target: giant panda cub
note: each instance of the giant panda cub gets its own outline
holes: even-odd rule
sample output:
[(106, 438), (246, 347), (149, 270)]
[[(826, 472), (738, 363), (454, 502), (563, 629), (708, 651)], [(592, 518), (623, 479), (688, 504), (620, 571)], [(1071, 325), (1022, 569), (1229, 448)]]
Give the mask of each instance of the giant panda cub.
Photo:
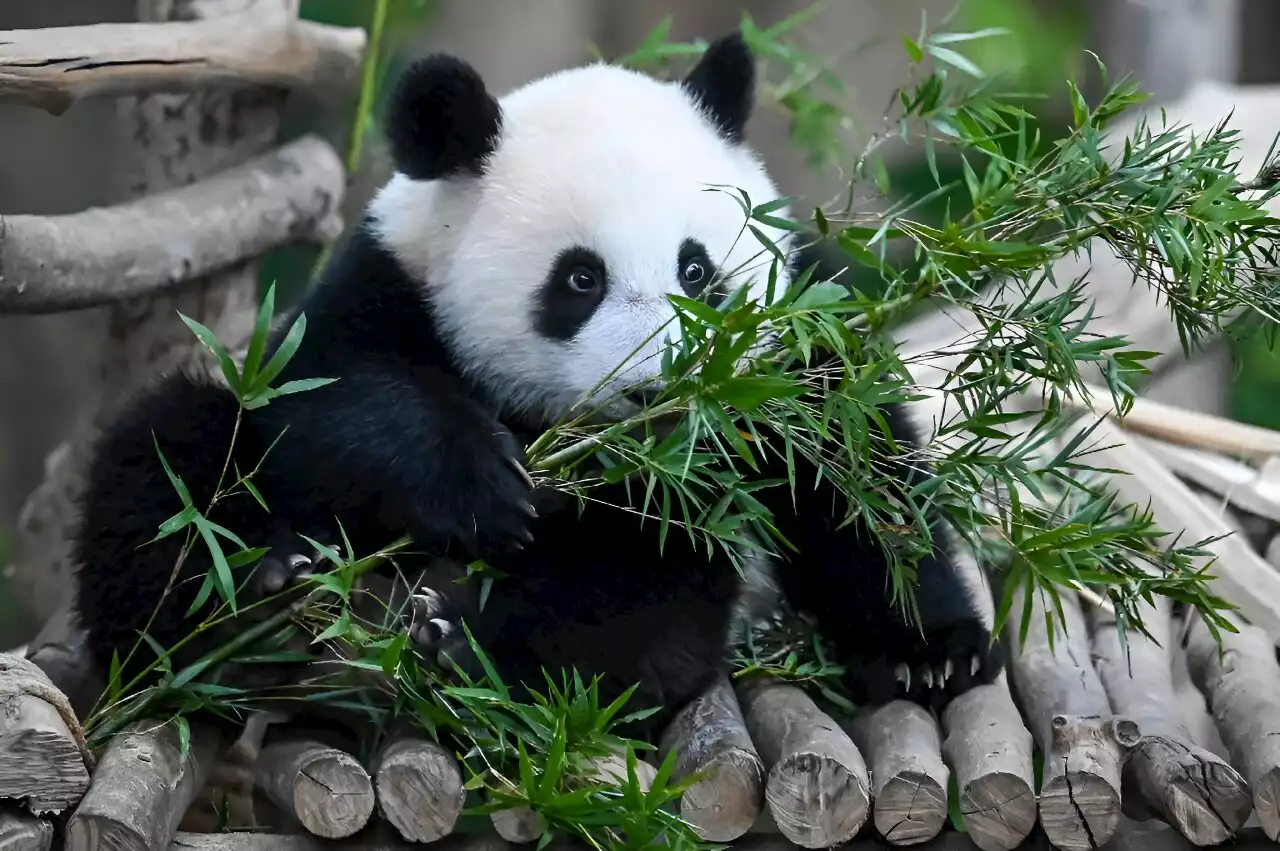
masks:
[[(464, 562), (481, 557), (501, 573), (481, 611), (455, 583), (432, 583), (416, 597), (412, 636), (429, 649), (457, 636), (463, 618), (508, 681), (542, 687), (542, 672), (573, 667), (613, 695), (638, 682), (634, 705), (662, 707), (655, 724), (700, 692), (727, 664), (730, 626), (746, 589), (732, 560), (670, 533), (660, 554), (658, 523), (614, 506), (629, 498), (618, 488), (582, 505), (537, 490), (522, 463), (522, 447), (592, 392), (606, 393), (659, 374), (660, 327), (674, 328), (669, 294), (716, 296), (718, 270), (752, 268), (763, 286), (769, 254), (745, 225), (740, 202), (714, 185), (744, 189), (757, 205), (780, 194), (743, 137), (755, 96), (754, 59), (736, 32), (712, 44), (685, 79), (669, 83), (604, 63), (556, 73), (495, 99), (473, 67), (447, 55), (420, 59), (400, 77), (390, 103), (386, 130), (397, 173), (374, 198), (365, 218), (301, 305), (308, 323), (304, 341), (278, 382), (323, 376), (337, 382), (246, 412), (237, 440), (237, 468), (250, 471), (267, 455), (254, 481), (272, 511), (244, 492), (219, 502), (210, 518), (269, 551), (242, 593), (261, 598), (314, 569), (320, 560), (298, 537), (337, 543), (344, 531), (356, 553), (369, 553), (407, 532), (420, 550)], [(767, 572), (793, 607), (811, 614), (842, 657), (854, 696), (872, 702), (902, 695), (934, 706), (996, 675), (1002, 664), (973, 564), (938, 527), (937, 550), (918, 566), (920, 626), (908, 624), (890, 604), (885, 554), (865, 527), (839, 525), (843, 513), (834, 489), (801, 463), (797, 484), (758, 491), (797, 550)], [(73, 554), (79, 566), (79, 616), (102, 668), (134, 644), (170, 580), (182, 535), (148, 543), (182, 505), (156, 455), (157, 444), (198, 505), (206, 505), (221, 476), (238, 409), (230, 391), (209, 377), (179, 372), (143, 392), (101, 436), (89, 477)], [(210, 561), (196, 545), (149, 634), (169, 647), (191, 629), (184, 614)], [(919, 436), (904, 409), (886, 411), (896, 438), (910, 442)], [(781, 283), (814, 260), (802, 254)], [(628, 368), (601, 384), (616, 366), (637, 351)], [(768, 238), (785, 245), (789, 234), (765, 227)]]

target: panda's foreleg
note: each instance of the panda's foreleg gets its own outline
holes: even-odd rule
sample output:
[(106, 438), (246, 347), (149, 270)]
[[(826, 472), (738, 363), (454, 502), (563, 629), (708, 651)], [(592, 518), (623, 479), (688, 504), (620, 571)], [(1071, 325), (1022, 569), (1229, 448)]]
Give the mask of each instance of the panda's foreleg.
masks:
[(521, 447), (509, 430), (468, 395), (458, 379), (432, 368), (349, 365), (335, 383), (294, 396), (283, 396), (256, 414), (264, 441), (283, 433), (282, 439), (271, 449), (270, 468), (275, 470), (276, 500), (300, 516), (331, 519), (341, 524), (362, 554), (389, 544), (395, 537), (408, 533), (417, 549), (470, 559), (511, 552), (527, 544), (536, 512), (533, 505), (532, 482), (524, 468)]

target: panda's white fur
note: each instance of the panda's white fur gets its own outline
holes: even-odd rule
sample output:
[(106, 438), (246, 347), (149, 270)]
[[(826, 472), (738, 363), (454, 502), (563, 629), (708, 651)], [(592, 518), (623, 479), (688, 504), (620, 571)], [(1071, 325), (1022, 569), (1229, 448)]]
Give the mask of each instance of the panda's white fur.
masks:
[[(419, 182), (397, 173), (378, 194), (370, 209), (377, 233), (408, 271), (430, 286), (429, 298), (461, 362), (503, 403), (550, 418), (560, 417), (593, 390), (608, 392), (656, 378), (665, 337), (678, 331), (668, 295), (683, 295), (674, 269), (679, 247), (687, 236), (701, 241), (718, 269), (734, 273), (733, 286), (747, 286), (754, 297), (760, 296), (773, 256), (748, 227), (739, 188), (754, 206), (777, 200), (779, 192), (757, 156), (745, 145), (728, 143), (701, 111), (685, 87), (616, 66), (597, 64), (556, 73), (517, 89), (499, 99), (503, 118), (501, 139), (485, 163), (483, 176)], [(529, 306), (557, 252), (575, 243), (594, 250), (607, 261), (611, 285), (604, 301), (571, 341), (555, 341), (534, 334), (528, 321)], [(788, 232), (755, 223), (774, 245), (785, 244)], [(779, 269), (779, 291), (787, 285), (786, 269)]]

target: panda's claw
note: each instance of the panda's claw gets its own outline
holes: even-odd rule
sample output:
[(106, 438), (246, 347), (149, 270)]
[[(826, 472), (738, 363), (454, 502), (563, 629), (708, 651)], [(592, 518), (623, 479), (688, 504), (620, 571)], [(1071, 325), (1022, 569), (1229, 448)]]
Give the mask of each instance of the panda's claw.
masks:
[(302, 553), (286, 551), (284, 555), (274, 555), (295, 542), (291, 538), (287, 544), (270, 547), (267, 555), (262, 558), (255, 570), (253, 580), (253, 590), (262, 597), (268, 597), (281, 592), (308, 576), (312, 575), (323, 558), (320, 553), (316, 552), (309, 556)]
[[(521, 477), (526, 485), (530, 490), (534, 489), (536, 485), (533, 479), (521, 461), (514, 457), (508, 456), (506, 459), (508, 466)], [(532, 505), (528, 507), (532, 510)]]
[(431, 588), (423, 586), (411, 599), (411, 621), (409, 629), (410, 638), (417, 646), (425, 650), (439, 650), (441, 646), (458, 633), (458, 627), (450, 615), (450, 602), (445, 595)]

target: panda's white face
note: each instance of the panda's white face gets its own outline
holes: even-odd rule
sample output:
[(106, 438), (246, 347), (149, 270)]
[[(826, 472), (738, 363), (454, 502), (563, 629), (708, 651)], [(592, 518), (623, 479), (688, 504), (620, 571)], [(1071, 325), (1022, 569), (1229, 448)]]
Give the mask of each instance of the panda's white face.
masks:
[[(597, 65), (553, 74), (501, 98), (501, 133), (479, 172), (419, 181), (399, 173), (382, 189), (371, 209), (378, 234), (412, 276), (421, 282), (446, 340), (461, 366), (507, 406), (550, 418), (559, 417), (593, 391), (611, 392), (660, 375), (660, 351), (667, 336), (680, 333), (668, 295), (698, 295), (717, 273), (732, 275), (727, 286), (765, 286), (773, 256), (747, 227), (741, 198), (727, 186), (745, 191), (756, 206), (780, 195), (759, 161), (745, 146), (725, 138), (685, 88), (613, 66)], [(768, 239), (783, 246), (786, 232), (761, 226)]]

